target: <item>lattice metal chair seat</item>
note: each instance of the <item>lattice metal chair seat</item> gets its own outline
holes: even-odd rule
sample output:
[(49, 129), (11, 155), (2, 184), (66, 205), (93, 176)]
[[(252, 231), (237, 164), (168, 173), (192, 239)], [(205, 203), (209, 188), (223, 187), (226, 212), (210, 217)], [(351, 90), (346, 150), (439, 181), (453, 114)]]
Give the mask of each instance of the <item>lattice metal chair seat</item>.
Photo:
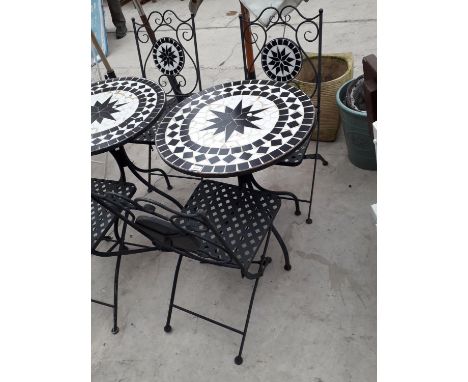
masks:
[(164, 110), (158, 118), (155, 124), (154, 124), (147, 130), (142, 134), (131, 140), (131, 143), (141, 144), (154, 145), (156, 131), (159, 125), (159, 123), (165, 116), (179, 101), (174, 97), (172, 98), (168, 98)]
[[(255, 191), (223, 183), (211, 181), (201, 181), (189, 199), (181, 213), (190, 214), (203, 213), (219, 235), (218, 238), (213, 232), (197, 226), (197, 222), (180, 217), (174, 218), (174, 223), (190, 231), (199, 229), (199, 237), (197, 243), (192, 242), (190, 250), (195, 252), (202, 260), (231, 267), (239, 268), (238, 264), (220, 247), (222, 243), (218, 240), (220, 238), (232, 252), (244, 269), (248, 269), (266, 235), (267, 235), (273, 220), (280, 209), (281, 201), (279, 197), (270, 193)], [(149, 230), (164, 223), (160, 219), (143, 217), (137, 217), (136, 222)], [(162, 229), (166, 234), (170, 233), (175, 234), (176, 229), (164, 225)], [(186, 238), (181, 245), (181, 249), (187, 249), (187, 243)], [(158, 233), (154, 237), (156, 241), (162, 240)], [(174, 246), (181, 242), (173, 241)]]
[[(279, 210), (281, 205), (280, 198), (270, 193), (258, 192), (248, 189), (211, 181), (205, 181), (200, 183), (186, 204), (184, 211), (188, 213), (195, 213), (199, 211), (204, 211), (207, 218), (213, 225), (245, 269), (248, 269), (260, 246), (269, 231), (272, 222)], [(225, 252), (206, 242), (202, 244), (204, 251), (217, 260), (226, 261), (226, 264), (236, 266)], [(200, 235), (204, 237), (208, 233), (204, 232)], [(213, 235), (209, 235), (210, 240), (214, 239)]]
[[(113, 214), (96, 201), (92, 199), (91, 202), (91, 246), (94, 250), (102, 240), (117, 219), (117, 216)], [(136, 193), (136, 186), (131, 183), (127, 183), (103, 179), (91, 178), (91, 192), (94, 193), (103, 194), (111, 192), (117, 194), (130, 198)]]

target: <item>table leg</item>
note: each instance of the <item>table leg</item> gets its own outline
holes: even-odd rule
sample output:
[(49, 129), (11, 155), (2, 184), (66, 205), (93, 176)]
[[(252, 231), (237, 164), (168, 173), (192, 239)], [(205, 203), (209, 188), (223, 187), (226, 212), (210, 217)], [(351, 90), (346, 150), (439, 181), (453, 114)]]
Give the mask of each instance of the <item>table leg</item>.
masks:
[(120, 175), (119, 181), (122, 182), (126, 182), (126, 177), (124, 168), (125, 166), (124, 162), (120, 159), (120, 156), (118, 151), (117, 150), (113, 150), (109, 152), (111, 153), (111, 154), (114, 158), (115, 159), (118, 166), (119, 167)]
[(252, 184), (251, 183), (250, 179), (251, 175), (249, 174), (247, 175), (242, 175), (238, 176), (238, 183), (239, 187), (243, 187), (250, 188), (252, 188), (248, 186)]
[(300, 202), (304, 201), (299, 199), (294, 193), (287, 191), (277, 191), (269, 190), (264, 188), (257, 182), (252, 174), (244, 175), (238, 176), (239, 186), (242, 187), (246, 187), (251, 189), (255, 186), (258, 190), (262, 191), (269, 192), (276, 195), (284, 195), (290, 198), (287, 199), (294, 201), (296, 209), (295, 213), (298, 217), (301, 214), (299, 203)]
[(148, 189), (155, 192), (164, 197), (172, 202), (180, 208), (184, 208), (176, 199), (160, 190), (155, 187), (151, 184), (139, 174), (139, 170), (143, 172), (147, 171), (140, 169), (131, 162), (123, 146), (121, 146), (111, 151), (112, 156), (114, 157), (118, 165), (120, 170), (121, 176), (120, 180), (125, 182), (125, 167), (127, 167), (144, 185), (148, 187)]

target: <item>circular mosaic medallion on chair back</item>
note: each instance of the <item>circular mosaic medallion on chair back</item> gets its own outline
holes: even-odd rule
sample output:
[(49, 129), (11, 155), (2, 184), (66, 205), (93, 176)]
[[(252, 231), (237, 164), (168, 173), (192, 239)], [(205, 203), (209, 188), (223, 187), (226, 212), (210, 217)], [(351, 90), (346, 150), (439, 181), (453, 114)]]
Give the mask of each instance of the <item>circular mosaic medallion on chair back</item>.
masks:
[(157, 40), (153, 48), (153, 59), (158, 69), (164, 74), (172, 76), (176, 75), (181, 71), (184, 66), (185, 60), (185, 55), (182, 47), (180, 43), (174, 39), (169, 37), (164, 37)]
[(261, 55), (261, 62), (263, 70), (268, 77), (273, 80), (283, 82), (289, 81), (296, 77), (300, 70), (302, 65), (302, 59), (300, 49), (296, 43), (287, 38), (275, 38), (267, 43), (262, 50)]

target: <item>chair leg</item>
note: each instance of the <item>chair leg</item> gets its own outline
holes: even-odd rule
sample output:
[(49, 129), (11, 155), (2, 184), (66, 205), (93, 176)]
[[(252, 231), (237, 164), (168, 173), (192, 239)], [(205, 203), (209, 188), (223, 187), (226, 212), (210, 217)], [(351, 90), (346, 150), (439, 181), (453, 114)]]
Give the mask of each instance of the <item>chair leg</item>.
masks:
[(285, 261), (284, 269), (288, 271), (291, 270), (291, 266), (290, 262), (289, 255), (287, 248), (281, 236), (274, 226), (272, 225), (271, 229), (282, 249)]
[(234, 360), (235, 364), (240, 365), (241, 365), (243, 361), (242, 354), (243, 349), (246, 336), (249, 322), (252, 309), (255, 295), (258, 283), (260, 278), (257, 278), (254, 285), (250, 301), (249, 307), (245, 324), (242, 337), (241, 343), (238, 355), (236, 356)]
[[(310, 195), (309, 201), (308, 216), (306, 220), (307, 225), (308, 224), (312, 224), (311, 214), (311, 210), (313, 195), (315, 183), (316, 171), (317, 163), (317, 159), (322, 160), (322, 164), (323, 163), (323, 159), (319, 153), (318, 155), (318, 151), (319, 139), (316, 140), (315, 149), (315, 153), (313, 154), (314, 162), (313, 174), (312, 179)], [(319, 126), (318, 129), (317, 136), (319, 136), (320, 130)]]
[(297, 197), (294, 193), (286, 191), (274, 191), (266, 189), (259, 184), (255, 179), (256, 178), (252, 177), (251, 181), (259, 190), (268, 192), (279, 196), (283, 195), (291, 197), (294, 201), (296, 210), (295, 211), (295, 215), (299, 216), (301, 213), (300, 208), (299, 201)]
[(170, 302), (167, 319), (166, 324), (164, 328), (165, 333), (169, 333), (173, 330), (170, 324), (172, 312), (174, 301), (177, 283), (180, 267), (183, 256), (179, 254), (179, 256), (174, 276), (172, 289)]
[(118, 333), (119, 329), (117, 325), (117, 321), (118, 299), (118, 283), (120, 266), (121, 260), (121, 256), (118, 256), (116, 262), (115, 274), (114, 279), (114, 294), (113, 315), (113, 327), (111, 331), (114, 335)]
[[(112, 334), (116, 334), (120, 331), (117, 325), (118, 301), (118, 289), (119, 273), (121, 261), (121, 255), (117, 256), (115, 272), (114, 279), (114, 293), (113, 316), (113, 326), (112, 331), (111, 329)], [(125, 240), (127, 224), (125, 220), (122, 227), (121, 236), (118, 235), (118, 228), (117, 221), (114, 227), (115, 233), (118, 239), (119, 243), (119, 250), (128, 249), (125, 245)], [(128, 213), (126, 213), (124, 218), (128, 219)]]
[(114, 224), (114, 232), (115, 240), (120, 242), (121, 240), (121, 238), (118, 231), (118, 226), (119, 220), (116, 220)]
[[(150, 145), (148, 145), (148, 169), (151, 169), (151, 156), (152, 146)], [(148, 172), (148, 183), (151, 184), (151, 172)], [(148, 189), (148, 193), (150, 193), (152, 191), (149, 187)]]

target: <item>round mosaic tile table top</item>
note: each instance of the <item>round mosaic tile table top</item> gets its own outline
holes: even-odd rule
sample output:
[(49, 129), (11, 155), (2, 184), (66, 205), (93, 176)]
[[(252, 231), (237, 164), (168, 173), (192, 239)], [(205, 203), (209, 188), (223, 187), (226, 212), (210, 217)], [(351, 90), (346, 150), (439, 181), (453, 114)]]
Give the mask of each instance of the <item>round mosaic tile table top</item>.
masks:
[(221, 177), (236, 176), (254, 172), (273, 164), (289, 154), (307, 138), (311, 132), (315, 117), (315, 110), (309, 97), (299, 89), (285, 83), (263, 80), (245, 80), (218, 85), (195, 94), (178, 104), (167, 114), (158, 127), (155, 141), (161, 158), (170, 166), (184, 173), (204, 177)]
[(124, 144), (150, 127), (160, 114), (165, 104), (165, 94), (162, 88), (153, 82), (145, 79), (134, 77), (123, 77), (98, 82), (91, 84), (91, 154), (93, 155), (108, 151)]

